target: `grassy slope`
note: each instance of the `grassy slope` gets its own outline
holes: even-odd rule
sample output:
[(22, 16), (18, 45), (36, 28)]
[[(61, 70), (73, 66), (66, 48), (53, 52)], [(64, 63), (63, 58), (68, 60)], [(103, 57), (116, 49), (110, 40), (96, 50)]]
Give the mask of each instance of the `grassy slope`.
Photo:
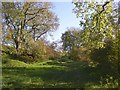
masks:
[[(91, 76), (87, 74), (89, 74), (90, 70), (83, 70), (86, 65), (84, 64), (86, 63), (74, 62), (59, 62), (50, 60), (48, 61), (40, 62), (42, 63), (27, 64), (23, 62), (14, 60), (8, 60), (10, 61), (5, 64), (3, 64), (3, 87), (17, 87), (15, 88), (23, 87), (43, 87), (41, 88), (48, 87), (85, 87), (85, 84), (88, 83), (89, 83), (90, 79)], [(93, 79), (92, 81), (94, 81)]]

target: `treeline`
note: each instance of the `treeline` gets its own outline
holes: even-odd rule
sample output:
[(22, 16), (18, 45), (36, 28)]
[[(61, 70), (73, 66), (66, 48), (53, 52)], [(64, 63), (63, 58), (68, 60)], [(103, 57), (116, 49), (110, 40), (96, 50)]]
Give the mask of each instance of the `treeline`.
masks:
[(45, 60), (54, 60), (59, 58), (60, 57), (59, 53), (60, 55), (60, 52), (55, 51), (51, 44), (50, 45), (46, 45), (43, 41), (37, 41), (33, 43), (30, 44), (32, 45), (30, 45), (25, 48), (20, 48), (18, 52), (17, 53), (15, 47), (11, 46), (2, 45), (2, 53), (3, 57), (7, 55), (9, 55), (8, 59), (9, 58), (18, 60), (28, 63), (37, 62)]
[(118, 47), (118, 37), (117, 37), (113, 39), (105, 39), (103, 43), (104, 43), (104, 47), (92, 47), (88, 45), (90, 44), (85, 43), (85, 41), (83, 39), (84, 31), (79, 29), (80, 28), (72, 28), (74, 27), (70, 28), (69, 27), (68, 31), (67, 31), (62, 35), (63, 49), (66, 56), (67, 57), (69, 57), (66, 59), (70, 59), (75, 61), (79, 61), (88, 62), (88, 64), (91, 64), (94, 68), (94, 66), (98, 66), (102, 68), (103, 70), (108, 69), (109, 71), (113, 71), (114, 73), (114, 70), (117, 74), (118, 70), (118, 64), (119, 62), (118, 57), (120, 56), (118, 52), (119, 52)]

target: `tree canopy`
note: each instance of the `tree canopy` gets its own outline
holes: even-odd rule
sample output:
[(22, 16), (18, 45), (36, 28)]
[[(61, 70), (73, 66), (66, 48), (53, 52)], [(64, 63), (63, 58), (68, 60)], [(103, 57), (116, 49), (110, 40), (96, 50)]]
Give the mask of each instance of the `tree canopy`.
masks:
[(62, 40), (63, 45), (62, 43), (62, 45), (64, 50), (69, 52), (70, 51), (71, 51), (73, 47), (80, 47), (82, 43), (81, 37), (82, 35), (82, 31), (78, 28), (70, 27), (72, 28), (68, 28), (68, 30), (64, 33), (63, 33), (61, 38)]
[(16, 49), (23, 46), (22, 44), (26, 43), (30, 40), (27, 39), (30, 37), (35, 41), (38, 40), (47, 33), (51, 31), (56, 30), (59, 25), (57, 16), (51, 11), (52, 5), (52, 3), (46, 2), (38, 2), (40, 3), (34, 2), (15, 2), (11, 3), (7, 2), (3, 2), (2, 4), (2, 8), (3, 12), (2, 11), (3, 21), (3, 33), (4, 39), (3, 37), (3, 42), (12, 43), (14, 46), (15, 44)]
[(98, 48), (100, 47), (104, 47), (105, 43), (105, 40), (112, 39), (112, 40), (116, 38), (117, 37), (118, 29), (118, 24), (117, 20), (118, 18), (117, 7), (115, 6), (113, 1), (109, 1), (100, 3), (95, 1), (91, 2), (78, 2), (77, 0), (73, 3), (75, 4), (74, 13), (76, 13), (77, 17), (81, 17), (83, 19), (80, 19), (80, 24), (84, 29), (84, 34), (82, 38), (84, 42), (85, 43), (89, 44), (90, 47), (94, 47)]

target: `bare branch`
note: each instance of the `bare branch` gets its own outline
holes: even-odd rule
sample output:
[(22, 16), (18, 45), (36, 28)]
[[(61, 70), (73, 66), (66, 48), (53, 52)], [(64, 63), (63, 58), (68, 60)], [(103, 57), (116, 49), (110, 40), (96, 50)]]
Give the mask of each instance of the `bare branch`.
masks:
[(38, 36), (37, 35), (37, 39), (35, 40), (37, 40), (43, 35), (49, 31), (50, 30), (47, 30), (45, 31)]

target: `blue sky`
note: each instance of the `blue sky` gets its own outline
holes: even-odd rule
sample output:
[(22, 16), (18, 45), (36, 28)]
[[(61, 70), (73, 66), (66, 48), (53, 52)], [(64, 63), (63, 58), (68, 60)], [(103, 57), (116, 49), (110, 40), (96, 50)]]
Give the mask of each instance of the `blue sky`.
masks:
[(61, 38), (62, 33), (64, 33), (67, 29), (67, 27), (80, 27), (79, 24), (79, 20), (80, 19), (76, 18), (76, 14), (74, 13), (73, 13), (72, 9), (74, 8), (74, 4), (71, 3), (73, 2), (53, 2), (53, 5), (56, 7), (53, 8), (53, 12), (56, 13), (59, 19), (59, 24), (60, 24), (58, 29), (54, 32), (52, 34), (53, 36), (52, 37), (48, 36), (47, 40), (50, 40), (51, 42), (54, 41), (62, 39)]

